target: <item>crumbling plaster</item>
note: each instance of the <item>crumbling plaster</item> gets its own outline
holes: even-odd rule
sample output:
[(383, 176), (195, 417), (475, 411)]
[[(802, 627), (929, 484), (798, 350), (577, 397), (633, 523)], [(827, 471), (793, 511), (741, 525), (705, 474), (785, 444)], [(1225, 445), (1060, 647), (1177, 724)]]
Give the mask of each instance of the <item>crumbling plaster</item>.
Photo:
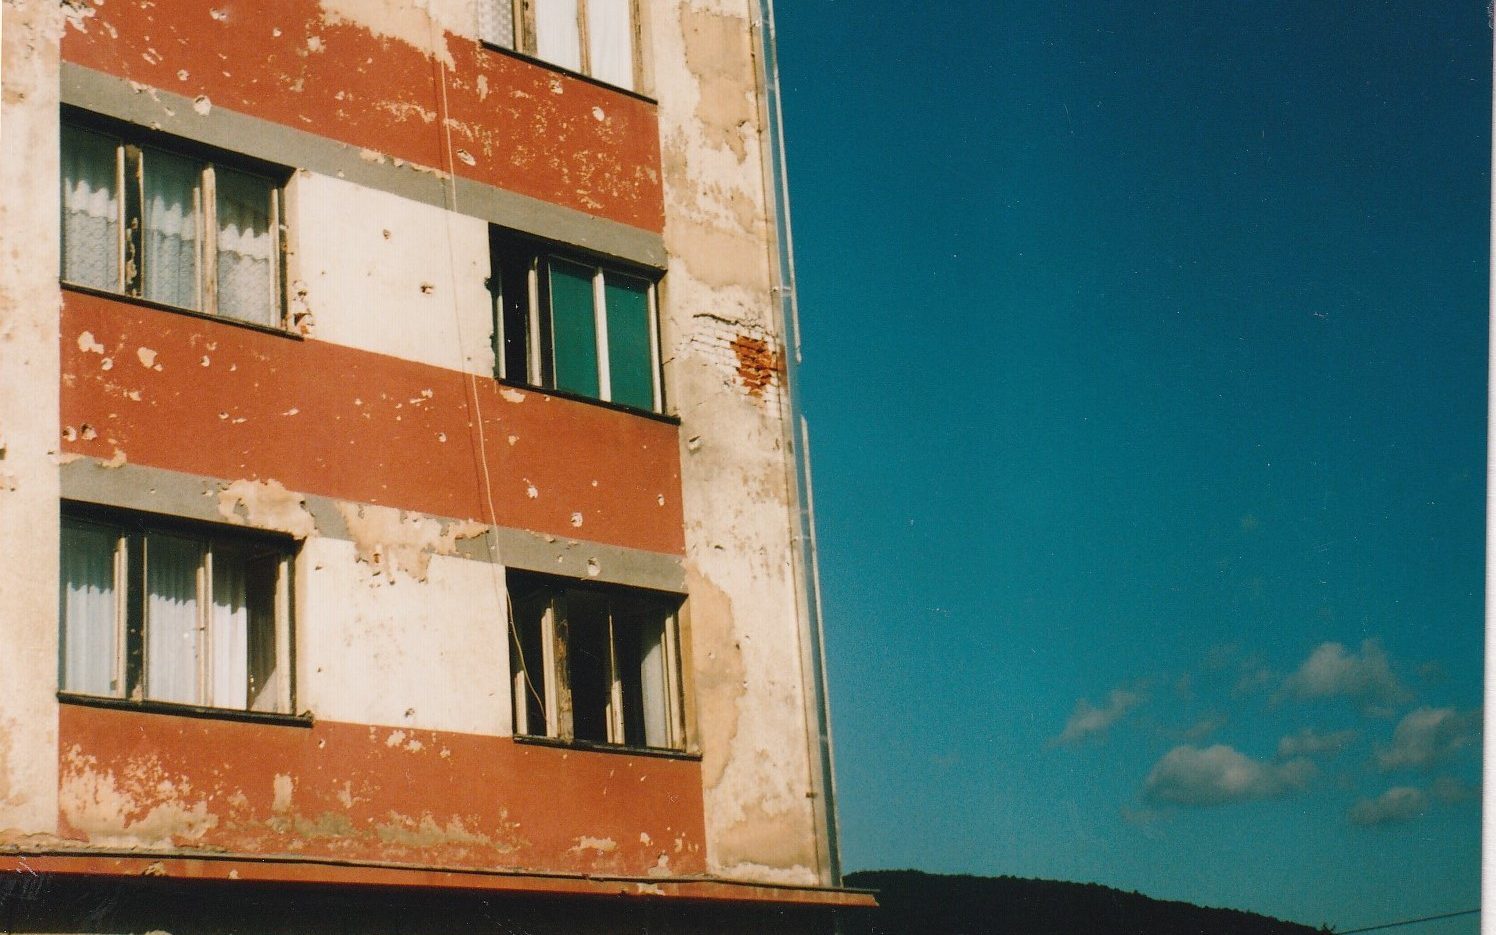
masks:
[(437, 59), (450, 69), (455, 66), (447, 45), (447, 33), (476, 39), (477, 12), (475, 0), (319, 0), (324, 21), (331, 23), (350, 22), (366, 28), (376, 36), (405, 43)]
[(59, 530), (57, 465), (58, 385), (59, 366), (57, 200), (56, 186), (36, 183), (58, 177), (58, 38), (64, 25), (59, 4), (7, 1), (0, 8), (0, 127), (0, 290), (0, 557), (0, 668), (0, 837), (53, 833), (57, 825), (56, 723), (57, 628), (45, 623), (56, 619), (58, 562), (55, 547)]
[(291, 250), (286, 263), (296, 314), (305, 315), (317, 339), (487, 377), (493, 372), (491, 299), (484, 283), (489, 274), (487, 223), (479, 219), (312, 172), (298, 170), (287, 190)]
[(659, 94), (666, 215), (665, 240), (671, 259), (662, 322), (670, 393), (680, 402), (683, 488), (691, 610), (691, 641), (705, 782), (709, 862), (716, 873), (768, 882), (824, 883), (818, 850), (801, 650), (801, 614), (792, 538), (793, 505), (779, 326), (774, 281), (774, 244), (765, 193), (753, 9), (745, 0), (679, 0), (657, 4), (652, 37)]

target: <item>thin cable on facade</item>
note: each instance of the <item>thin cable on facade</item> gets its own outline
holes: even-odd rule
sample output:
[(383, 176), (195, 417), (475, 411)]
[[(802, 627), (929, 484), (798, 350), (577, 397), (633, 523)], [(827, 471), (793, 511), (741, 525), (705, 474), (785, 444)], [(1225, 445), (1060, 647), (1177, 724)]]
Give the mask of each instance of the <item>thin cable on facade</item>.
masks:
[(1480, 908), (1476, 908), (1452, 912), (1352, 929), (1337, 930), (1334, 935), (1353, 935), (1353, 933), (1361, 933), (1411, 925), (1432, 921), (1458, 917), (1480, 913)]
[[(489, 579), (496, 598), (504, 608), (507, 629), (529, 692), (544, 706), (543, 697), (531, 677), (532, 669), (525, 657), (507, 587), (500, 579), (502, 564), (497, 533), (498, 519), (493, 497), (493, 486), (486, 445), (483, 416), (476, 374), (468, 367), (464, 367), (468, 399), (472, 417), (470, 434), (475, 440), (483, 495), (487, 514), (484, 518), (490, 530), (485, 536), (490, 544)], [(440, 56), (432, 56), (437, 68), (438, 116), (442, 129), (441, 138), (446, 176), (442, 188), (449, 208), (444, 227), (447, 244), (447, 261), (452, 299), (451, 305), (457, 337), (459, 363), (464, 363), (465, 346), (461, 312), (457, 302), (457, 272), (455, 266), (455, 244), (451, 228), (452, 216), (459, 210), (454, 150), (449, 115), (447, 69)], [(434, 49), (440, 38), (434, 16), (428, 16), (428, 32)]]

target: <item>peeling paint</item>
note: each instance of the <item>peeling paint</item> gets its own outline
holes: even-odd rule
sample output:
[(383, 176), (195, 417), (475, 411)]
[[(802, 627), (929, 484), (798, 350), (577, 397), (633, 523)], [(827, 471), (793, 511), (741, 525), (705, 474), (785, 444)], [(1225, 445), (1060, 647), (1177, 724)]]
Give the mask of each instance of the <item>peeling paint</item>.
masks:
[(456, 555), (458, 541), (485, 536), (487, 525), (474, 521), (446, 521), (394, 508), (360, 504), (352, 505), (340, 502), (338, 506), (354, 544), (358, 561), (366, 563), (375, 575), (383, 574), (392, 580), (396, 570), (418, 581), (425, 581), (432, 555)]
[(587, 836), (579, 836), (572, 850), (578, 852), (593, 850), (600, 854), (610, 853), (617, 849), (617, 845), (615, 841), (609, 838), (598, 838)]
[(751, 32), (745, 19), (681, 4), (680, 12), (687, 64), (698, 80), (698, 99), (695, 116), (709, 143), (732, 150), (739, 163), (748, 158), (744, 131), (756, 118), (755, 90), (751, 78), (754, 73), (749, 39)]
[[(85, 834), (92, 845), (165, 848), (198, 840), (218, 824), (217, 816), (210, 814), (205, 800), (194, 796), (190, 785), (173, 782), (157, 764), (147, 762), (141, 766), (142, 775), (123, 783), (111, 771), (100, 771), (94, 758), (82, 754), (76, 746), (67, 753), (65, 774), (59, 787), (59, 808), (71, 826)], [(149, 804), (140, 801), (131, 790), (146, 784), (152, 787), (154, 794)]]
[(292, 800), (294, 792), (294, 782), (292, 776), (285, 774), (276, 774), (273, 781), (272, 811), (279, 813), (288, 812), (292, 807)]
[[(425, 55), (437, 57), (448, 69), (455, 68), (455, 63), (446, 42), (446, 32), (462, 21), (456, 19), (453, 3), (440, 4), (440, 0), (417, 0), (410, 2), (395, 0), (321, 0), (320, 5), (324, 13), (324, 21), (330, 25), (353, 23), (370, 30), (374, 35), (403, 42)], [(451, 31), (464, 32), (459, 28)]]
[(315, 519), (307, 508), (305, 498), (299, 494), (288, 490), (277, 480), (257, 481), (241, 479), (225, 485), (218, 495), (218, 512), (226, 520), (233, 523), (288, 533), (302, 540), (316, 534), (317, 528)]

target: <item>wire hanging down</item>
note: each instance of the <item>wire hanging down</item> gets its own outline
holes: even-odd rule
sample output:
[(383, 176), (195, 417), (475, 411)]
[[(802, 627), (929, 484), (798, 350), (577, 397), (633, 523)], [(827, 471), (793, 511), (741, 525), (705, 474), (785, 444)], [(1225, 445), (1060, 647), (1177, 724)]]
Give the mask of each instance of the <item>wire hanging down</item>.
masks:
[(1335, 935), (1351, 935), (1358, 933), (1374, 931), (1457, 917), (1479, 913), (1481, 909), (1475, 908), (1388, 923), (1352, 929), (1336, 931)]

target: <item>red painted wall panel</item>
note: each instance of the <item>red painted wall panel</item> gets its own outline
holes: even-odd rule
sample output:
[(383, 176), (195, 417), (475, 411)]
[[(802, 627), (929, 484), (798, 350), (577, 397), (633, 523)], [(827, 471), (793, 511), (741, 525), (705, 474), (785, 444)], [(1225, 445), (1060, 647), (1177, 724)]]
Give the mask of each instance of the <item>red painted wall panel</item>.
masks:
[[(465, 177), (652, 231), (664, 230), (658, 121), (652, 104), (478, 45), (474, 39), (447, 33), (436, 38), (450, 52), (450, 65), (401, 39), (380, 35), (328, 12), (313, 0), (110, 0), (66, 32), (62, 47), (64, 59), (99, 71), (282, 124), (427, 167), (451, 168)], [(442, 140), (448, 127), (453, 138), (451, 160)]]
[(59, 715), (60, 823), (63, 836), (108, 845), (203, 848), (242, 854), (284, 854), (435, 866), (506, 868), (629, 875), (702, 873), (706, 868), (700, 767), (695, 761), (524, 745), (508, 738), (325, 722), (307, 728), (62, 704)]
[[(288, 337), (66, 290), (61, 325), (63, 450), (109, 460), (119, 452), (131, 463), (224, 479), (276, 480), (291, 490), (670, 554), (685, 552), (677, 426), (598, 405), (503, 387), (489, 379), (323, 342)], [(481, 456), (486, 455), (493, 509), (489, 514)]]

